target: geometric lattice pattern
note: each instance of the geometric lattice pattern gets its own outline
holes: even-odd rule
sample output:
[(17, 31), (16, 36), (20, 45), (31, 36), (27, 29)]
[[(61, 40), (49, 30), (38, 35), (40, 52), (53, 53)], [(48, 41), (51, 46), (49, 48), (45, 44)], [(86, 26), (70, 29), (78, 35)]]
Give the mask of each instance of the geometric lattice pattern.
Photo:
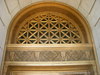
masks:
[(47, 13), (38, 15), (35, 17), (33, 17), (29, 20), (23, 25), (22, 26), (19, 31), (16, 42), (18, 44), (71, 44), (78, 43), (82, 43), (82, 39), (81, 34), (80, 34), (78, 29), (77, 26), (76, 26), (64, 18), (60, 16), (56, 16), (58, 15), (51, 12), (49, 12)]

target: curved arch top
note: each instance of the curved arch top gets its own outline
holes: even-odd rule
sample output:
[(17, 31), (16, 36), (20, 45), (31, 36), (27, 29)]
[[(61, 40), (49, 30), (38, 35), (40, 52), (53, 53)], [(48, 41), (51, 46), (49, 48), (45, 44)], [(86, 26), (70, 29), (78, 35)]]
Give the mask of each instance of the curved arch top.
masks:
[(8, 43), (11, 44), (15, 42), (12, 40), (16, 40), (16, 35), (19, 28), (21, 24), (21, 23), (25, 22), (27, 18), (28, 18), (34, 14), (36, 14), (40, 12), (46, 12), (47, 11), (52, 12), (56, 12), (60, 13), (64, 15), (70, 19), (75, 23), (77, 24), (80, 29), (80, 30), (82, 33), (83, 37), (85, 41), (84, 43), (91, 43), (91, 36), (90, 38), (91, 34), (90, 36), (89, 26), (87, 22), (83, 16), (75, 9), (71, 7), (68, 5), (56, 2), (43, 2), (35, 4), (34, 4), (27, 7), (23, 9), (18, 13), (17, 14), (13, 19), (11, 23), (10, 22), (9, 31), (10, 32), (9, 35), (8, 41), (9, 39)]
[[(51, 67), (55, 62), (55, 64), (60, 66), (65, 65), (69, 65), (67, 66), (75, 67), (72, 65), (76, 65), (78, 66), (82, 65), (84, 66), (88, 66), (89, 70), (86, 72), (90, 72), (93, 73), (92, 70), (93, 69), (94, 71), (95, 60), (94, 51), (93, 53), (94, 48), (91, 35), (90, 33), (91, 31), (89, 27), (89, 25), (85, 18), (81, 15), (81, 13), (72, 7), (68, 5), (62, 3), (56, 2), (42, 2), (40, 3), (33, 4), (29, 6), (28, 6), (20, 11), (21, 12), (18, 12), (11, 22), (8, 31), (9, 29), (7, 36), (8, 34), (7, 43), (6, 50), (7, 50), (5, 58), (5, 64), (7, 64), (9, 66), (29, 66), (34, 66), (33, 64), (35, 64), (35, 66), (41, 64), (42, 65), (41, 61), (42, 62), (44, 63), (44, 66), (50, 65)], [(22, 41), (24, 40), (20, 40), (24, 38), (26, 40)], [(47, 61), (50, 62), (52, 63), (47, 63)], [(78, 67), (79, 71), (81, 70)], [(71, 42), (68, 41), (71, 40)], [(32, 65), (31, 63), (29, 62), (32, 62)], [(32, 36), (32, 41), (31, 39)]]

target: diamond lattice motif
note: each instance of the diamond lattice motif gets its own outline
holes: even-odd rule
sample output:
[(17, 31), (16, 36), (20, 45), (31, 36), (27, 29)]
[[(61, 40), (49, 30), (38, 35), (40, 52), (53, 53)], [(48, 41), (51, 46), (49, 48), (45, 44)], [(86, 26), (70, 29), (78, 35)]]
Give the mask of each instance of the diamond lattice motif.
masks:
[(43, 13), (39, 15), (34, 17), (29, 20), (23, 25), (22, 26), (19, 31), (17, 38), (16, 43), (21, 44), (69, 44), (78, 43), (82, 43), (82, 37), (80, 31), (79, 33), (79, 28), (71, 22), (61, 16), (62, 15), (58, 16), (57, 14), (50, 12), (46, 13), (44, 13), (43, 15)]

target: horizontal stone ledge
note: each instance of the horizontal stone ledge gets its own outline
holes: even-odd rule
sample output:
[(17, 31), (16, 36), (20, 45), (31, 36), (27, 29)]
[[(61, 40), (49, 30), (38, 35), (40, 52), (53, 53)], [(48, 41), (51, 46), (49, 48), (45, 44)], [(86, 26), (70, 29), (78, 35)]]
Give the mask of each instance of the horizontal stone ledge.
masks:
[(10, 66), (68, 66), (72, 65), (70, 66), (75, 65), (95, 65), (95, 61), (93, 60), (91, 61), (69, 61), (55, 62), (16, 62), (6, 61), (5, 63), (7, 67), (7, 65)]

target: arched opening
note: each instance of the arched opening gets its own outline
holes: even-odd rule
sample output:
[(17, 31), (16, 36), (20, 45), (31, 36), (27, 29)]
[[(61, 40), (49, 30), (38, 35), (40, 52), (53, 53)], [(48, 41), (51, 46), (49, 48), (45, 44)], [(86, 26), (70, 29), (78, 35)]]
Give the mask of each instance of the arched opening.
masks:
[(52, 71), (54, 72), (51, 74), (55, 74), (55, 73), (63, 75), (63, 74), (70, 75), (94, 75), (96, 71), (95, 64), (95, 59), (93, 49), (93, 44), (91, 35), (88, 23), (87, 22), (78, 11), (71, 7), (70, 6), (59, 3), (53, 2), (42, 2), (44, 3), (40, 3), (29, 6), (24, 9), (17, 14), (12, 21), (9, 27), (9, 31), (8, 35), (9, 35), (7, 43), (6, 53), (5, 68), (4, 75), (29, 75), (33, 75), (33, 72), (36, 74), (38, 73), (33, 71), (35, 71), (41, 72), (38, 74), (42, 74), (41, 73), (42, 70), (43, 74), (48, 74), (44, 72), (47, 71), (49, 72)]

